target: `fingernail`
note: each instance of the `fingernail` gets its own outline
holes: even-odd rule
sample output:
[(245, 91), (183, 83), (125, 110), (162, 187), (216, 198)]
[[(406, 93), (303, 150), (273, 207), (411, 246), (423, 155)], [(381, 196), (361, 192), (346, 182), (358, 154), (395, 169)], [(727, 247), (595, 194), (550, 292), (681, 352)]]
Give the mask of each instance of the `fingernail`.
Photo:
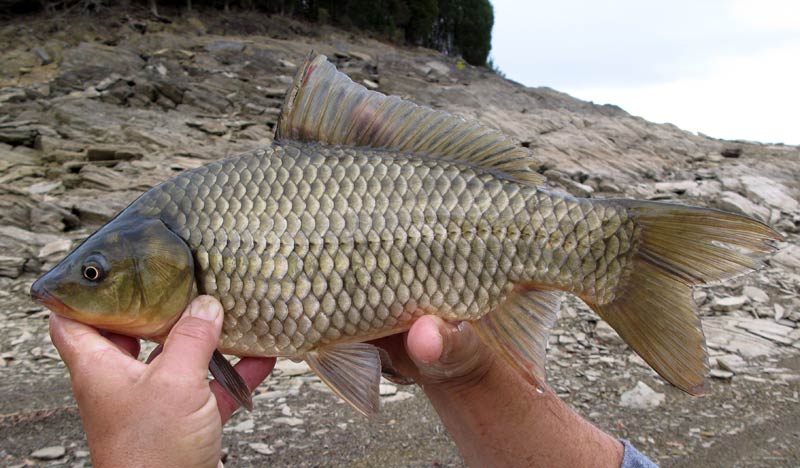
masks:
[(191, 307), (189, 311), (190, 316), (213, 322), (221, 315), (222, 311), (220, 304), (216, 301), (207, 299), (203, 299), (194, 303)]

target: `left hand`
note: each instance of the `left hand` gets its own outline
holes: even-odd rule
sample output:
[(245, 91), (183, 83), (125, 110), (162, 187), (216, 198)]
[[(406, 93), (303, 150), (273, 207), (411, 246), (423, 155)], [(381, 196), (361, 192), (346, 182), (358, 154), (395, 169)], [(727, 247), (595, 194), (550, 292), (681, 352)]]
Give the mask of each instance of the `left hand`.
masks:
[[(215, 382), (207, 383), (209, 362), (219, 340), (223, 316), (221, 304), (211, 296), (200, 296), (192, 302), (172, 329), (164, 344), (163, 351), (148, 364), (137, 360), (140, 349), (138, 340), (114, 334), (101, 334), (95, 329), (75, 321), (53, 314), (50, 320), (50, 331), (53, 342), (70, 371), (72, 385), (80, 411), (95, 467), (149, 466), (220, 467), (222, 426), (239, 405)], [(270, 374), (275, 362), (275, 358), (244, 358), (235, 366), (251, 391)]]

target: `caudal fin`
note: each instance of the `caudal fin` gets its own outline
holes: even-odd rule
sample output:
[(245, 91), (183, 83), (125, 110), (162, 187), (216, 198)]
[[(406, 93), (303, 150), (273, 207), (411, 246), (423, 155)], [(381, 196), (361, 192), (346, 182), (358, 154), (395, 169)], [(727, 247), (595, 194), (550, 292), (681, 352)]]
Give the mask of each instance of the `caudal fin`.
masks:
[(722, 280), (759, 268), (762, 264), (758, 254), (775, 251), (774, 241), (782, 239), (780, 235), (767, 225), (746, 217), (717, 210), (662, 203), (625, 200), (612, 200), (625, 206), (633, 216), (640, 233), (628, 274), (617, 287), (613, 299), (606, 303), (592, 303), (592, 298), (584, 298), (591, 307), (612, 326), (637, 353), (666, 380), (691, 395), (707, 394), (708, 361), (705, 340), (692, 294), (692, 286)]

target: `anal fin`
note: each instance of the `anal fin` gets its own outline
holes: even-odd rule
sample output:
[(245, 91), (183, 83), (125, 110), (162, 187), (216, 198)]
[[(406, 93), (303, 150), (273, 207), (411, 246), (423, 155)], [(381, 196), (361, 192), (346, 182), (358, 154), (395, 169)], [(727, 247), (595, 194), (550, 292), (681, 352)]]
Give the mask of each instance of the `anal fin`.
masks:
[(546, 346), (549, 332), (557, 320), (561, 302), (561, 291), (530, 289), (526, 290), (514, 289), (503, 304), (473, 324), (482, 340), (495, 352), (529, 379), (533, 378), (535, 383), (540, 385), (545, 383)]
[(379, 388), (381, 373), (381, 362), (378, 350), (375, 346), (365, 343), (346, 343), (321, 348), (306, 354), (305, 359), (310, 367), (334, 392), (358, 411), (369, 417), (377, 415), (380, 409), (379, 394)]
[(209, 369), (212, 375), (220, 385), (234, 400), (249, 411), (252, 411), (253, 405), (251, 394), (244, 380), (220, 351), (215, 350), (209, 365)]

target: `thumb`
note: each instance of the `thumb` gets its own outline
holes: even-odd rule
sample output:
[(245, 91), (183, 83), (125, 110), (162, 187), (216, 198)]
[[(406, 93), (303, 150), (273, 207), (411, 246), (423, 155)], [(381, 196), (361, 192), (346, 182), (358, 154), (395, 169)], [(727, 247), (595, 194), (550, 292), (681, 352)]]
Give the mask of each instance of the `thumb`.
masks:
[(451, 324), (435, 316), (425, 316), (417, 320), (409, 331), (406, 340), (406, 346), (410, 357), (418, 367), (420, 374), (420, 382), (424, 384), (442, 384), (455, 387), (469, 386), (477, 382), (485, 375), (495, 358), (489, 349), (483, 344), (475, 331), (467, 321), (457, 325)]
[(195, 372), (203, 378), (207, 376), (208, 368), (213, 352), (217, 347), (222, 326), (223, 314), (222, 307), (218, 300), (210, 296), (199, 296), (190, 303), (179, 320), (173, 327), (164, 344), (162, 353), (158, 357), (158, 366), (170, 372), (180, 373)]

